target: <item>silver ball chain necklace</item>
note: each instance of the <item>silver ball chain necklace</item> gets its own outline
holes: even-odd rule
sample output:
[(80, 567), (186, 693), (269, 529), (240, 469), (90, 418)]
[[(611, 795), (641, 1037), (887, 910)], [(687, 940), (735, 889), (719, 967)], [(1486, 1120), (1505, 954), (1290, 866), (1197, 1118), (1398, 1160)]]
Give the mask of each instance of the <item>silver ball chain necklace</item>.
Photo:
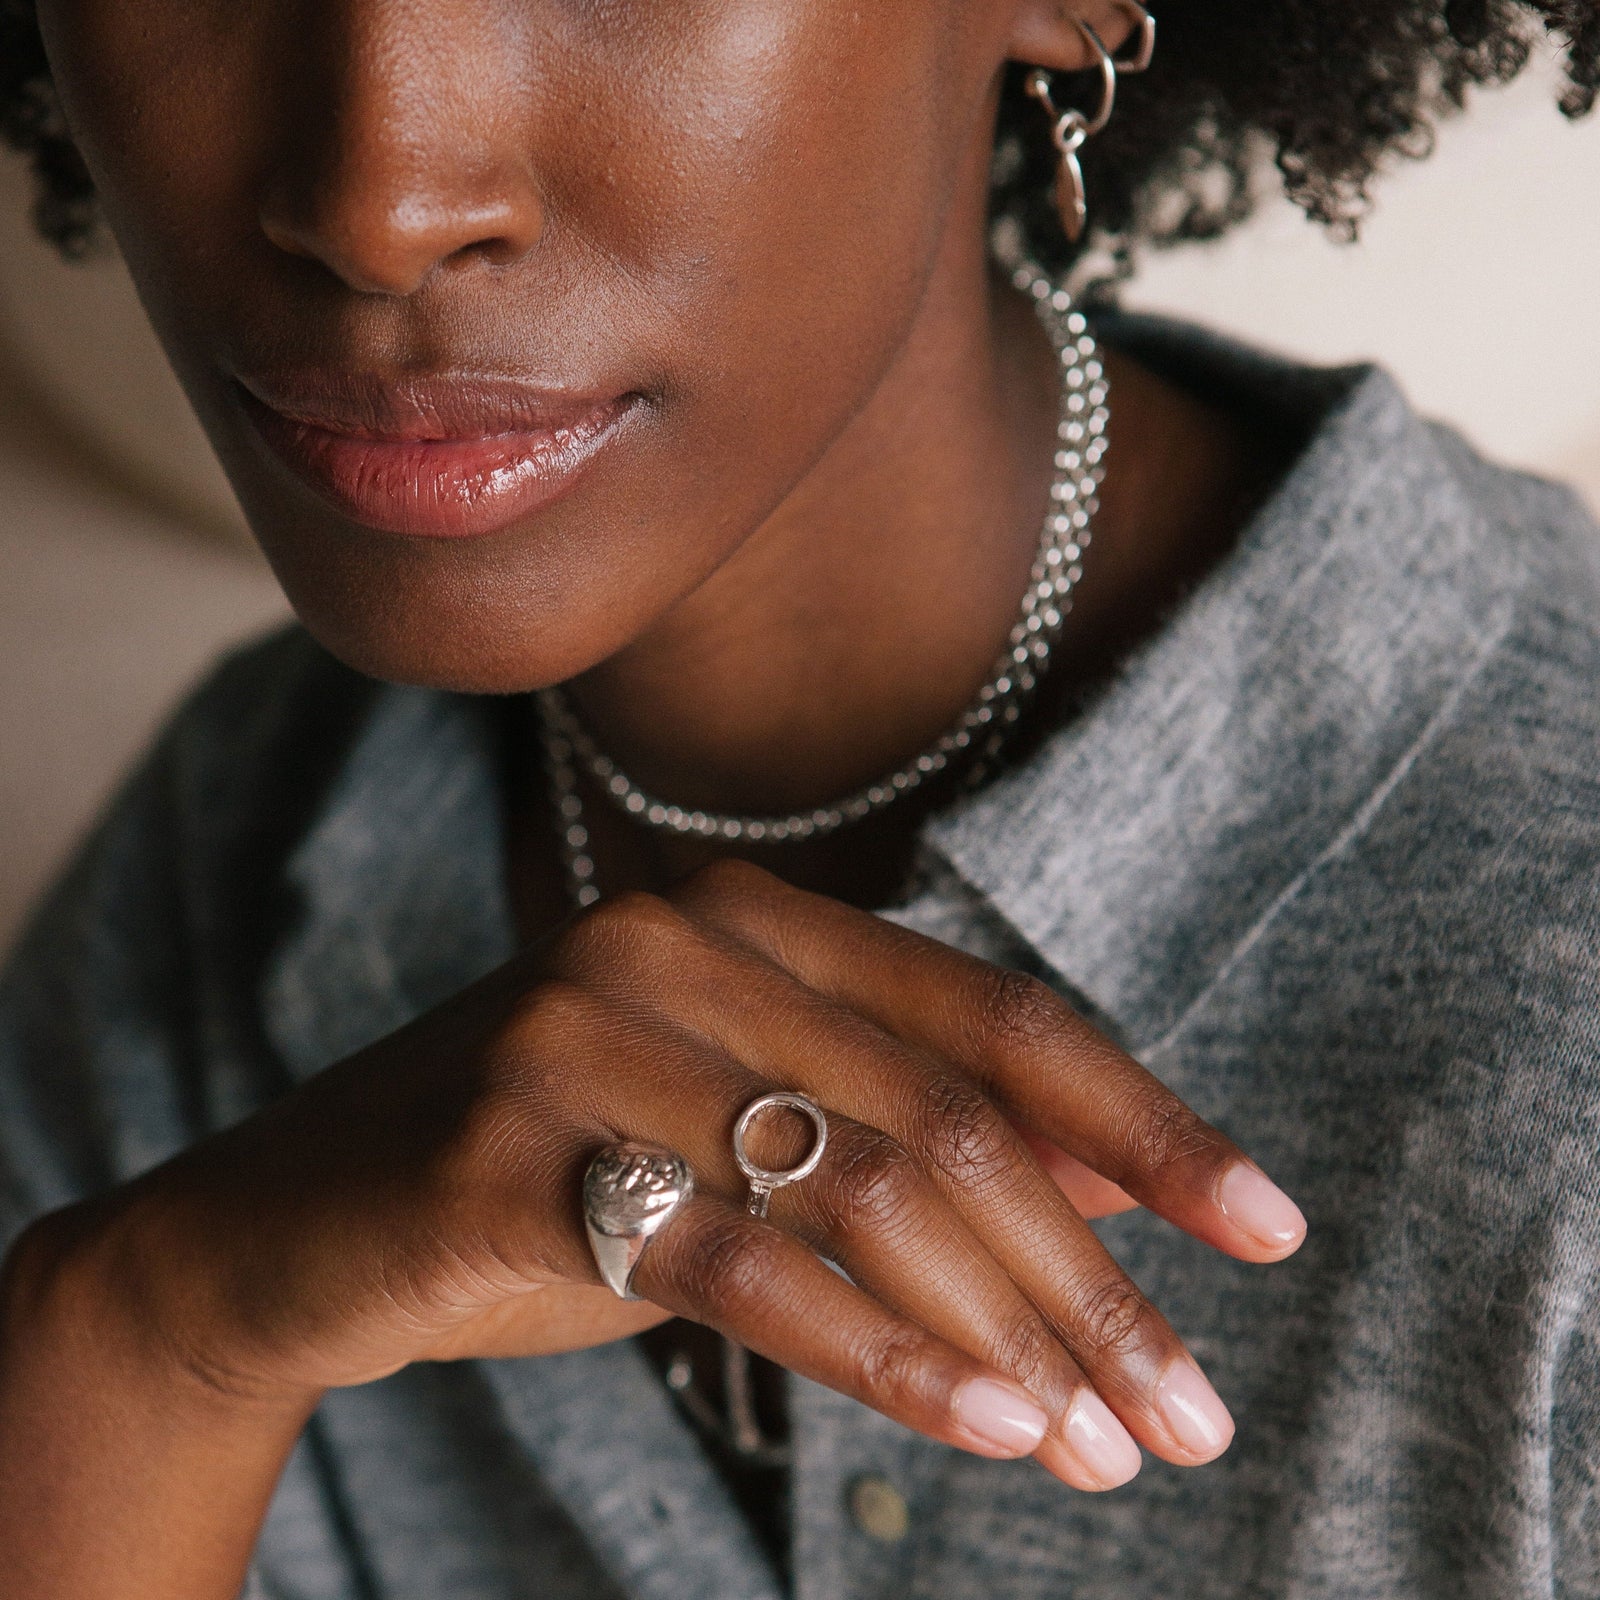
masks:
[(783, 815), (746, 816), (679, 807), (646, 793), (600, 749), (559, 685), (536, 694), (549, 798), (555, 816), (570, 899), (582, 910), (601, 898), (578, 779), (581, 767), (618, 809), (652, 831), (733, 842), (774, 843), (821, 838), (880, 810), (963, 761), (971, 761), (975, 778), (996, 759), (1042, 676), (1072, 603), (1098, 502), (1106, 443), (1108, 385), (1096, 342), (1067, 292), (1029, 261), (1011, 265), (1012, 285), (1029, 297), (1057, 353), (1061, 379), (1054, 476), (1038, 550), (1017, 619), (990, 677), (956, 723), (905, 766), (829, 805)]

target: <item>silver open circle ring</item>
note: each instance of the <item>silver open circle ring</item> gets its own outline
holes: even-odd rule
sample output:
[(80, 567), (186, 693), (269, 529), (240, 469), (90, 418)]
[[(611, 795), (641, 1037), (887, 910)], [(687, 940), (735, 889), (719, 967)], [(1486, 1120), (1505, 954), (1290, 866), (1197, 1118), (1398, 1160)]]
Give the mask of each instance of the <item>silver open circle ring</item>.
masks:
[[(827, 1119), (820, 1107), (808, 1097), (796, 1092), (781, 1091), (762, 1095), (745, 1107), (734, 1126), (733, 1145), (736, 1162), (751, 1186), (748, 1207), (750, 1214), (765, 1218), (772, 1191), (803, 1179), (814, 1172), (821, 1161), (827, 1142)], [(800, 1162), (786, 1169), (767, 1169), (756, 1164), (749, 1156), (746, 1145), (746, 1136), (755, 1119), (768, 1109), (790, 1108), (808, 1117), (814, 1126), (816, 1136), (812, 1148)]]

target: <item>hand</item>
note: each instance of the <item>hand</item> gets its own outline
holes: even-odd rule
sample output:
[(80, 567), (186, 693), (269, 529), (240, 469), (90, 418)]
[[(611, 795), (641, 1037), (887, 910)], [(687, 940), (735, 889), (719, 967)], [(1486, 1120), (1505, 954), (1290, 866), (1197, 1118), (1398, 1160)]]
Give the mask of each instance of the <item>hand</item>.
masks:
[[(1174, 1462), (1194, 1465), (1226, 1448), (1232, 1422), (1172, 1330), (1108, 1255), (1082, 1214), (1137, 1202), (1231, 1256), (1267, 1262), (1290, 1254), (1304, 1234), (1298, 1211), (1235, 1147), (1040, 984), (735, 863), (706, 869), (664, 897), (628, 895), (603, 903), (441, 1007), (89, 1209), (96, 1272), (188, 1365), (226, 1393), (289, 1398), (374, 1379), (417, 1359), (538, 1354), (628, 1335), (673, 1312), (712, 1325), (764, 1355), (946, 1443), (996, 1457), (1031, 1454), (1071, 1485), (1101, 1489), (1132, 1474), (1139, 1444)], [(599, 1147), (625, 1138), (667, 1145), (690, 1162), (698, 1190), (647, 1247), (633, 1283), (650, 1305), (623, 1304), (599, 1285), (581, 1221), (581, 1175)], [(827, 1155), (813, 1176), (775, 1193), (767, 1221), (747, 1216), (729, 1134), (741, 1108), (775, 1086), (804, 1091), (829, 1113)]]

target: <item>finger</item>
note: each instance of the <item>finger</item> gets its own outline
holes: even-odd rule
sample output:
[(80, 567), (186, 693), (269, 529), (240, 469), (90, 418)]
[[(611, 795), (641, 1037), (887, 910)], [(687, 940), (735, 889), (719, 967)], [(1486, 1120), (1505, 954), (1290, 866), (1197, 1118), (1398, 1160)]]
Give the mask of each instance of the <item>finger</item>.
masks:
[(773, 1196), (772, 1216), (849, 1271), (852, 1280), (882, 1303), (1021, 1383), (1044, 1407), (1052, 1422), (1039, 1459), (1056, 1475), (1079, 1489), (1102, 1490), (1121, 1486), (1139, 1471), (1140, 1451), (1046, 1319), (899, 1142), (879, 1130), (830, 1113), (827, 1152), (817, 1171), (803, 1182), (780, 1190)]
[[(708, 1181), (742, 1193), (731, 1167), (728, 1130), (708, 1140), (708, 1127), (729, 1130), (743, 1105), (777, 1081), (813, 1094), (842, 1126), (838, 1154), (850, 1147), (846, 1117), (868, 1129), (886, 1128), (916, 1159), (921, 1191), (882, 1143), (855, 1175), (840, 1174), (835, 1210), (855, 1218), (835, 1232), (840, 1260), (896, 1307), (1024, 1377), (1037, 1397), (1056, 1399), (1064, 1429), (1093, 1409), (1079, 1379), (1083, 1374), (1135, 1439), (1171, 1461), (1196, 1465), (1224, 1450), (1233, 1430), (1225, 1409), (1164, 1319), (1122, 1274), (1089, 1228), (1026, 1151), (1015, 1131), (974, 1085), (807, 990), (769, 963), (709, 947), (702, 941), (670, 969), (706, 979), (704, 994), (740, 997), (737, 1006), (701, 1003), (711, 1025), (759, 1016), (743, 1051), (722, 1051), (685, 1030), (670, 1031), (659, 1016), (635, 1019), (627, 1053), (634, 1063), (624, 1098), (606, 1108), (619, 1137), (667, 1138)], [(964, 1277), (931, 1292), (903, 1272), (908, 1252)], [(1097, 1414), (1093, 1471), (1105, 1472), (1121, 1441), (1112, 1417), (1101, 1409)], [(782, 1075), (770, 1080), (737, 1063), (741, 1053), (761, 1072), (772, 1061)], [(684, 981), (679, 1003), (703, 990)], [(930, 1181), (945, 1202), (935, 1209), (927, 1189)], [(589, 1033), (607, 1027), (602, 1011)], [(980, 1277), (975, 1261), (993, 1261)], [(1125, 1471), (1133, 1451), (1121, 1448)]]
[(742, 864), (723, 864), (729, 869), (697, 876), (676, 893), (695, 916), (767, 955), (806, 984), (876, 1022), (889, 1033), (963, 1067), (1024, 1123), (1165, 1219), (1230, 1254), (1254, 1261), (1278, 1261), (1299, 1247), (1306, 1227), (1299, 1209), (1237, 1147), (1037, 979), (1002, 969), (831, 899), (805, 893)]
[(1081, 1216), (1088, 1220), (1119, 1214), (1137, 1208), (1137, 1203), (1124, 1191), (1025, 1125), (1013, 1122), (1018, 1134), (1043, 1169)]
[(1014, 1381), (883, 1305), (830, 1270), (811, 1250), (787, 1232), (715, 1197), (696, 1195), (663, 1228), (643, 1254), (635, 1280), (638, 1291), (655, 1303), (714, 1328), (761, 1355), (881, 1412), (892, 1420), (942, 1442), (989, 1458), (1014, 1458), (1032, 1454), (1044, 1439), (1049, 1418), (1034, 1398)]
[[(1036, 1310), (1051, 1335), (1065, 1347), (1135, 1440), (1166, 1459), (1188, 1466), (1210, 1460), (1226, 1448), (1234, 1429), (1225, 1407), (1166, 1320), (1122, 1271), (1092, 1230), (1028, 1153), (1016, 1131), (970, 1079), (929, 1067), (909, 1054), (890, 1066), (880, 1061), (870, 1096), (887, 1130), (907, 1148), (985, 1249)], [(853, 1110), (851, 1085), (869, 1081), (865, 1070), (834, 1079), (834, 1092)], [(797, 1060), (791, 1070), (803, 1085), (821, 1069)], [(884, 1101), (885, 1083), (899, 1090)]]

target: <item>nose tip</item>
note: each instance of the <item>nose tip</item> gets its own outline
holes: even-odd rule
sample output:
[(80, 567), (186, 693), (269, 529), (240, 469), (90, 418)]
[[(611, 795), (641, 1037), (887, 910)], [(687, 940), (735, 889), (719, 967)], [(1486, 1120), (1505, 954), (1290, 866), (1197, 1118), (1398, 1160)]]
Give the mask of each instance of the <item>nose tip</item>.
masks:
[(347, 173), (336, 184), (325, 184), (299, 200), (284, 187), (269, 195), (261, 207), (260, 223), (265, 236), (279, 251), (318, 262), (351, 288), (361, 293), (400, 296), (414, 293), (443, 265), (479, 258), (496, 265), (509, 265), (533, 250), (542, 230), (542, 209), (527, 179), (500, 179), (447, 191), (437, 183), (427, 186), (383, 182), (374, 174)]

